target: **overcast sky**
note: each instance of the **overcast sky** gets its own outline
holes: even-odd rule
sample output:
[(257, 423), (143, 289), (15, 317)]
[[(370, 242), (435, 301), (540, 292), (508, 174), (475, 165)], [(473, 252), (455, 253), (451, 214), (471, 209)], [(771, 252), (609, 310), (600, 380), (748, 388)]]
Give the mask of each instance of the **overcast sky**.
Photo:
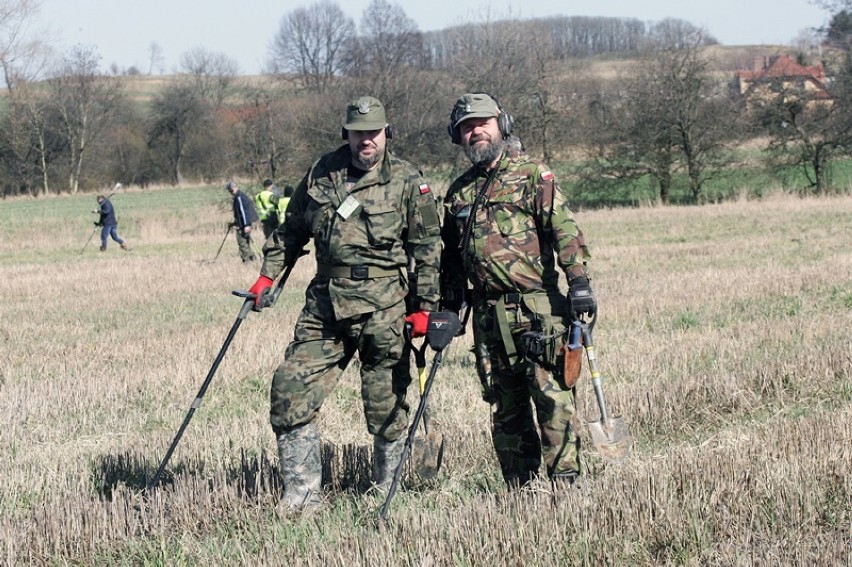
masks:
[[(93, 45), (102, 57), (104, 70), (114, 63), (121, 69), (135, 65), (142, 72), (148, 72), (151, 42), (156, 42), (163, 51), (166, 73), (175, 70), (181, 53), (198, 46), (226, 54), (237, 62), (243, 74), (256, 74), (262, 70), (271, 40), (284, 16), (296, 8), (309, 6), (314, 2), (286, 0), (42, 0), (38, 26), (46, 31), (56, 47), (63, 51), (75, 44)], [(397, 2), (422, 31), (442, 29), (456, 24), (510, 17), (527, 18), (561, 15), (628, 17), (648, 21), (658, 21), (668, 17), (682, 19), (703, 27), (723, 45), (788, 44), (803, 30), (821, 26), (827, 21), (828, 13), (806, 0), (496, 0), (405, 0)], [(358, 24), (371, 0), (341, 0), (336, 3)]]

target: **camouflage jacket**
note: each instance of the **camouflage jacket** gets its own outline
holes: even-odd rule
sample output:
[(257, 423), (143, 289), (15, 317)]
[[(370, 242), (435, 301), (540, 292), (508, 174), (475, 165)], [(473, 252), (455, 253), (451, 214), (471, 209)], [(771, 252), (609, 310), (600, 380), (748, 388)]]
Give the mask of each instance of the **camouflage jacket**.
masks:
[[(452, 299), (458, 291), (467, 287), (466, 278), (471, 281), (475, 293), (488, 294), (522, 293), (535, 291), (558, 292), (558, 275), (556, 264), (563, 270), (568, 280), (587, 274), (586, 263), (590, 256), (582, 234), (552, 173), (542, 161), (523, 156), (512, 159), (504, 154), (484, 196), (480, 198), (465, 257), (461, 257), (465, 230), (472, 203), (487, 181), (489, 175), (480, 168), (472, 168), (455, 180), (448, 190), (444, 203), (445, 210), (442, 234), (444, 245), (441, 262), (443, 269), (441, 277), (442, 297)], [(464, 270), (451, 270), (451, 266), (464, 266)]]
[(264, 245), (265, 256), (261, 274), (275, 279), (290, 259), (295, 258), (308, 242), (313, 239), (317, 264), (321, 266), (344, 267), (362, 266), (399, 272), (398, 278), (383, 277), (360, 279), (316, 275), (314, 279), (308, 293), (320, 302), (329, 300), (337, 318), (345, 318), (386, 308), (404, 299), (407, 292), (406, 274), (410, 268), (416, 276), (415, 305), (425, 310), (435, 310), (439, 296), (438, 275), (440, 252), (440, 221), (433, 193), (416, 167), (386, 151), (379, 167), (361, 177), (348, 192), (346, 186), (347, 174), (350, 163), (350, 149), (345, 145), (316, 161), (295, 190), (287, 207), (284, 225)]

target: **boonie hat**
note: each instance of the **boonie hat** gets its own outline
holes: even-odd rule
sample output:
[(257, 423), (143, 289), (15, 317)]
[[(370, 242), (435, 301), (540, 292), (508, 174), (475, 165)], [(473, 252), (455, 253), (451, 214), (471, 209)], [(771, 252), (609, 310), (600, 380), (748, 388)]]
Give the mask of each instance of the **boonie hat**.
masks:
[(498, 117), (499, 113), (497, 102), (491, 97), (484, 93), (469, 93), (461, 96), (456, 102), (453, 112), (453, 127), (457, 127), (462, 121), (472, 118), (483, 118)]
[(388, 124), (386, 118), (384, 106), (378, 99), (370, 96), (362, 96), (350, 102), (346, 109), (346, 113), (343, 126), (347, 130), (365, 131), (378, 130), (385, 128)]

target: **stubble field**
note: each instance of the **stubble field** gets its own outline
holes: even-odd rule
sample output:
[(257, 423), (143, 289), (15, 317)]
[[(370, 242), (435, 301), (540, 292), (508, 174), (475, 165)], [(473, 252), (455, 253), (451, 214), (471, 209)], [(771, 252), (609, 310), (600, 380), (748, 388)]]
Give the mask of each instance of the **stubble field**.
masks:
[[(584, 477), (574, 489), (556, 490), (543, 481), (523, 493), (506, 493), (490, 443), (488, 406), (480, 400), (467, 332), (448, 347), (431, 399), (436, 424), (448, 439), (442, 472), (431, 482), (410, 477), (395, 498), (386, 524), (375, 521), (382, 499), (367, 492), (371, 446), (362, 417), (356, 364), (347, 370), (321, 415), (326, 505), (319, 512), (303, 515), (276, 510), (280, 489), (274, 440), (268, 421), (268, 385), (291, 335), (314, 264), (311, 256), (301, 259), (276, 307), (245, 319), (171, 461), (164, 486), (145, 497), (143, 490), (176, 433), (243, 303), (231, 291), (250, 287), (260, 267), (240, 264), (232, 234), (214, 263), (228, 220), (227, 195), (217, 187), (130, 192), (114, 196), (122, 234), (134, 249), (127, 254), (112, 243), (105, 253), (98, 252), (97, 236), (84, 248), (91, 231), (93, 195), (1, 202), (0, 209), (0, 464), (0, 564), (238, 565), (850, 565), (852, 551), (852, 197), (800, 198), (785, 195), (709, 206), (580, 211), (576, 214), (591, 246), (593, 283), (601, 309), (594, 336), (610, 411), (623, 416), (634, 438), (634, 452), (624, 463), (601, 460), (582, 429)], [(598, 417), (586, 367), (576, 392), (581, 424)]]

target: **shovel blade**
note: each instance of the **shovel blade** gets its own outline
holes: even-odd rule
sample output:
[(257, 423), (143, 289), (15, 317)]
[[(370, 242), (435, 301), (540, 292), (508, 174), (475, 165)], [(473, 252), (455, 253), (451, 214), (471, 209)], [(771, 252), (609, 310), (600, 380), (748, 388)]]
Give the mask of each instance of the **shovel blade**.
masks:
[(592, 438), (592, 442), (602, 456), (607, 459), (617, 461), (622, 460), (628, 456), (631, 450), (631, 440), (626, 426), (620, 416), (615, 416), (602, 421), (594, 421), (587, 424)]
[(411, 463), (413, 469), (419, 477), (426, 480), (431, 479), (436, 477), (440, 469), (444, 450), (444, 441), (442, 433), (430, 432), (424, 436), (415, 438), (412, 446)]

